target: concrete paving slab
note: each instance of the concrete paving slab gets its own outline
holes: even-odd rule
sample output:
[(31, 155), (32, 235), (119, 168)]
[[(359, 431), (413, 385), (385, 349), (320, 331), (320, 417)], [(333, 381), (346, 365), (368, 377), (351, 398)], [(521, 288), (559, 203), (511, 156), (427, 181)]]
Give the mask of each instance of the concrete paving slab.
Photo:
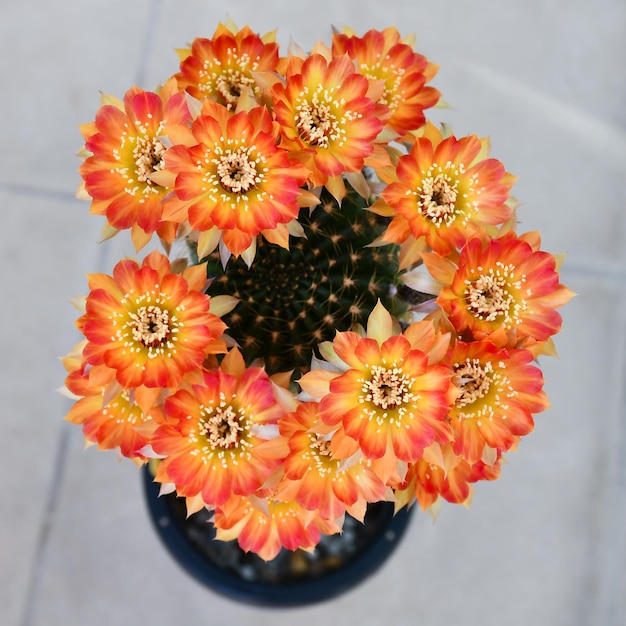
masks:
[(3, 375), (0, 379), (1, 414), (3, 452), (0, 456), (0, 473), (3, 477), (0, 524), (0, 623), (17, 624), (30, 596), (38, 567), (39, 551), (49, 532), (49, 514), (55, 503), (56, 486), (54, 482), (60, 448), (63, 443), (63, 425), (64, 399), (55, 391), (62, 383), (64, 371), (58, 357), (66, 353), (80, 337), (72, 324), (78, 313), (69, 303), (82, 279), (82, 273), (75, 271), (77, 266), (89, 267), (94, 256), (93, 246), (83, 243), (94, 236), (90, 218), (76, 211), (78, 202), (69, 195), (64, 199), (51, 199), (35, 194), (14, 194), (0, 190), (0, 203), (3, 208), (3, 226), (0, 230), (0, 282), (2, 290), (1, 312)]

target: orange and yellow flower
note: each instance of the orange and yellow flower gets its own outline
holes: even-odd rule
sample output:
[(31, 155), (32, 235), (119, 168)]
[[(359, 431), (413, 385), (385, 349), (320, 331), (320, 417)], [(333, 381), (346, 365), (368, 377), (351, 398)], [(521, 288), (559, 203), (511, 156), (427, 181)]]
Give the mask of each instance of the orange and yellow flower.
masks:
[(261, 37), (246, 26), (239, 30), (233, 25), (220, 24), (211, 39), (195, 38), (190, 49), (182, 49), (177, 51), (181, 59), (180, 71), (176, 76), (180, 87), (199, 100), (209, 99), (214, 100), (230, 109), (234, 110), (241, 95), (248, 88), (257, 99), (261, 94), (261, 89), (254, 76), (262, 72), (283, 72), (285, 60), (279, 57), (279, 48), (273, 32)]
[(191, 118), (184, 95), (177, 88), (176, 81), (171, 79), (158, 93), (148, 92), (135, 87), (126, 92), (123, 103), (109, 97), (105, 99), (105, 103), (99, 110), (93, 123), (82, 125), (81, 130), (85, 139), (85, 148), (90, 154), (79, 169), (84, 182), (84, 190), (92, 199), (92, 213), (105, 215), (109, 224), (117, 229), (139, 228), (149, 235), (165, 225), (161, 222), (164, 197), (172, 190), (160, 183), (159, 174), (164, 168), (163, 156), (166, 149), (162, 139), (172, 127), (186, 127)]
[(187, 219), (192, 228), (205, 234), (205, 244), (200, 246), (206, 254), (216, 247), (220, 239), (231, 253), (238, 256), (255, 245), (257, 235), (262, 233), (270, 237), (298, 216), (300, 187), (304, 182), (307, 172), (301, 166), (290, 162), (287, 151), (277, 147), (273, 123), (266, 108), (260, 107), (232, 114), (224, 106), (209, 101), (204, 104), (201, 115), (191, 125), (192, 145), (175, 145), (165, 156), (168, 169), (176, 174), (175, 189), (177, 198), (164, 213), (168, 218), (179, 223)]
[(368, 319), (367, 336), (363, 337), (354, 331), (338, 332), (332, 343), (322, 344), (320, 348), (324, 357), (340, 371), (317, 369), (306, 374), (298, 383), (312, 397), (320, 398), (320, 415), (324, 423), (331, 426), (343, 426), (346, 436), (357, 441), (365, 457), (369, 459), (388, 459), (388, 468), (381, 477), (386, 482), (398, 461), (413, 462), (420, 458), (424, 449), (436, 440), (443, 442), (448, 441), (451, 435), (445, 419), (451, 403), (451, 372), (448, 367), (437, 363), (448, 348), (449, 335), (437, 335), (431, 322), (415, 322), (401, 334), (389, 314), (379, 302)]
[(318, 403), (306, 402), (300, 404), (295, 412), (287, 415), (279, 422), (280, 434), (288, 439), (289, 452), (284, 462), (284, 476), (277, 490), (277, 498), (281, 500), (294, 500), (305, 509), (318, 511), (323, 518), (331, 521), (340, 518), (346, 511), (356, 518), (363, 520), (367, 503), (382, 500), (385, 495), (385, 485), (369, 466), (369, 462), (359, 455), (346, 460), (334, 457), (331, 448), (331, 430), (321, 422)]
[[(559, 282), (560, 257), (542, 251), (539, 233), (516, 234), (515, 178), (490, 152), (489, 139), (475, 135), (458, 137), (426, 120), (427, 109), (446, 105), (431, 83), (439, 68), (415, 50), (415, 37), (402, 37), (396, 27), (369, 30), (361, 37), (348, 27), (333, 34), (330, 46), (320, 41), (307, 53), (292, 41), (287, 56), (281, 58), (275, 31), (261, 35), (228, 20), (212, 34), (176, 51), (181, 65), (165, 84), (151, 92), (132, 86), (121, 100), (105, 94), (94, 119), (80, 128), (83, 139), (78, 196), (91, 202), (91, 212), (105, 218), (102, 240), (127, 229), (137, 252), (157, 234), (167, 255), (176, 241), (191, 250), (194, 264), (153, 251), (141, 261), (122, 259), (111, 272), (88, 275), (89, 296), (73, 301), (82, 312), (75, 324), (84, 337), (64, 359), (66, 395), (75, 400), (65, 419), (82, 427), (86, 445), (111, 450), (148, 469), (163, 491), (186, 499), (187, 514), (210, 510), (216, 537), (270, 561), (285, 550), (313, 551), (323, 536), (341, 533), (346, 514), (364, 522), (369, 503), (393, 501), (396, 512), (415, 503), (435, 516), (444, 501), (470, 506), (474, 482), (499, 478), (504, 455), (534, 429), (534, 416), (549, 406), (536, 356), (557, 354), (551, 337), (561, 330), (560, 308), (575, 294)], [(301, 326), (319, 340), (300, 380), (289, 365), (267, 374), (276, 352), (249, 349), (271, 343), (280, 350), (282, 334), (270, 328), (261, 342), (258, 330), (284, 309), (288, 331)], [(282, 283), (267, 289), (256, 278), (266, 270), (282, 279), (295, 273), (291, 297), (286, 300)], [(368, 224), (333, 221), (336, 209), (374, 212)], [(381, 254), (362, 254), (362, 247), (388, 246), (390, 271), (380, 279)], [(209, 264), (222, 262), (221, 283), (231, 295), (207, 295), (217, 279)], [(363, 294), (382, 286), (392, 305), (367, 303)], [(340, 266), (342, 259), (369, 267), (371, 279)], [(329, 246), (316, 246), (310, 232), (325, 235)], [(295, 332), (294, 355), (302, 348), (302, 333)], [(346, 315), (354, 316), (352, 327), (340, 326)], [(242, 279), (240, 261), (253, 271)], [(285, 261), (295, 247), (294, 269)], [(222, 318), (233, 321), (232, 338)], [(251, 306), (233, 311), (242, 299)], [(320, 324), (308, 318), (316, 309)]]
[(384, 84), (383, 94), (376, 101), (389, 107), (389, 116), (385, 121), (388, 126), (402, 135), (408, 131), (417, 129), (424, 125), (425, 121), (424, 109), (432, 107), (439, 101), (440, 93), (435, 88), (425, 85), (437, 74), (438, 66), (428, 61), (426, 57), (416, 52), (407, 40), (403, 40), (395, 26), (381, 30), (370, 30), (361, 37), (356, 36), (351, 30), (346, 29), (341, 33), (334, 33), (332, 43), (332, 52), (335, 57), (346, 53), (355, 61), (358, 72), (371, 80), (380, 81)]
[[(124, 389), (115, 380), (115, 372), (102, 365), (86, 368), (81, 368), (70, 372), (65, 381), (66, 389), (78, 398), (66, 416), (66, 421), (82, 425), (86, 443), (97, 444), (99, 449), (118, 449), (123, 456), (133, 459), (136, 463), (143, 463), (148, 459), (140, 452), (149, 442), (151, 436), (160, 424), (165, 421), (161, 406), (157, 403), (148, 402), (149, 406), (141, 407), (135, 397), (134, 390)], [(144, 397), (151, 394), (144, 393)]]
[(166, 457), (160, 462), (155, 479), (159, 482), (173, 483), (179, 495), (189, 497), (200, 495), (206, 504), (216, 506), (224, 504), (233, 494), (245, 496), (256, 493), (279, 463), (288, 449), (278, 434), (277, 421), (284, 413), (275, 396), (273, 385), (263, 369), (256, 367), (246, 368), (240, 353), (235, 348), (225, 356), (218, 371), (204, 371), (202, 384), (193, 384), (191, 390), (181, 389), (165, 400), (165, 414), (176, 423), (161, 425), (152, 438), (152, 447), (157, 454)]
[(480, 460), (472, 464), (455, 454), (450, 444), (443, 445), (433, 444), (432, 449), (428, 449), (428, 458), (423, 457), (413, 464), (409, 465), (405, 478), (402, 484), (397, 485), (394, 492), (398, 501), (401, 505), (410, 504), (416, 500), (424, 511), (433, 506), (441, 497), (449, 502), (457, 504), (470, 504), (472, 493), (472, 484), (480, 480), (493, 480), (498, 478), (500, 474), (501, 455), (498, 451), (494, 457), (493, 462), (489, 463)]
[(287, 73), (284, 84), (278, 81), (271, 89), (275, 117), (281, 127), (282, 145), (291, 151), (294, 157), (300, 160), (310, 172), (309, 181), (314, 186), (325, 185), (329, 179), (340, 177), (343, 173), (360, 172), (363, 167), (365, 158), (373, 152), (373, 143), (383, 126), (382, 121), (375, 114), (375, 103), (368, 95), (370, 84), (367, 78), (357, 73), (353, 63), (347, 55), (335, 57), (329, 62), (322, 54), (312, 54), (302, 63), (293, 63), (293, 71)]
[(385, 241), (403, 244), (410, 236), (417, 240), (423, 237), (427, 245), (442, 256), (463, 245), (468, 239), (475, 237), (486, 239), (486, 227), (505, 223), (512, 215), (512, 210), (507, 202), (515, 177), (505, 171), (503, 164), (496, 159), (488, 158), (488, 141), (474, 136), (458, 138), (452, 136), (445, 138), (434, 125), (428, 123), (423, 132), (423, 136), (417, 137), (409, 153), (399, 158), (395, 172), (395, 179), (382, 192), (383, 202), (378, 202), (371, 208), (374, 212), (393, 218), (383, 236)]
[(222, 507), (216, 509), (213, 521), (216, 531), (216, 538), (224, 541), (237, 540), (241, 549), (247, 552), (254, 552), (267, 561), (276, 557), (282, 549), (312, 551), (319, 542), (322, 534), (333, 534), (339, 532), (340, 528), (321, 519), (316, 512), (306, 510), (295, 501), (283, 502), (266, 495), (259, 497), (248, 497), (234, 496)]
[(534, 357), (528, 350), (510, 349), (498, 349), (491, 342), (479, 341), (468, 343), (458, 341), (445, 358), (454, 370), (456, 383), (460, 390), (449, 413), (450, 424), (455, 434), (452, 450), (471, 465), (481, 460), (486, 445), (504, 452), (515, 444), (518, 438), (531, 432), (534, 426), (533, 415), (547, 408), (548, 401), (543, 389), (543, 377), (540, 369), (530, 364)]
[(170, 273), (170, 261), (156, 250), (146, 257), (140, 267), (134, 260), (121, 260), (114, 268), (113, 275), (93, 274), (88, 276), (90, 292), (86, 300), (85, 314), (76, 322), (88, 341), (84, 351), (84, 359), (91, 365), (105, 364), (116, 372), (118, 383), (128, 389), (141, 386), (167, 388), (174, 388), (186, 373), (200, 367), (208, 353), (225, 351), (225, 347), (219, 338), (227, 327), (220, 318), (210, 312), (210, 298), (198, 289), (205, 281), (203, 265), (190, 268), (182, 275)]
[(439, 257), (433, 253), (424, 253), (424, 262), (430, 272), (443, 286), (436, 300), (460, 336), (467, 340), (487, 340), (499, 347), (522, 347), (532, 348), (535, 344), (544, 342), (560, 331), (562, 318), (555, 308), (562, 306), (573, 296), (572, 292), (559, 282), (556, 257), (540, 250), (538, 237), (532, 233), (518, 236), (510, 232), (485, 244), (479, 239), (471, 239), (462, 250), (457, 263)]

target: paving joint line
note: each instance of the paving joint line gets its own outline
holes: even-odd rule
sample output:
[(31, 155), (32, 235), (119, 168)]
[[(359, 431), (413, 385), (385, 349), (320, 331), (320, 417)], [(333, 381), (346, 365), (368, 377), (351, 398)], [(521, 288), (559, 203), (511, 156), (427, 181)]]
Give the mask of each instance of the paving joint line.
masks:
[(0, 182), (0, 192), (5, 192), (25, 196), (66, 201), (70, 200), (76, 202), (80, 201), (76, 197), (74, 192), (48, 188), (15, 183)]
[(64, 478), (67, 462), (67, 453), (69, 444), (70, 424), (62, 422), (60, 432), (57, 441), (56, 450), (44, 508), (42, 515), (42, 521), (39, 528), (35, 550), (31, 567), (31, 573), (29, 583), (25, 597), (25, 605), (22, 611), (21, 626), (32, 626), (44, 572), (45, 568), (41, 566), (44, 561), (58, 505), (58, 498)]

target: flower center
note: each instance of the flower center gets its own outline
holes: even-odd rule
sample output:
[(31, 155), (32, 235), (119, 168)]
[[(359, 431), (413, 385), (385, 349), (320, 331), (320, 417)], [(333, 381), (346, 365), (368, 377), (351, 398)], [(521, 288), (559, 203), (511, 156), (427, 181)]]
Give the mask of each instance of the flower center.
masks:
[(123, 424), (127, 423), (132, 425), (139, 424), (153, 420), (149, 414), (145, 414), (134, 401), (131, 401), (131, 395), (130, 390), (124, 389), (119, 395), (102, 407), (102, 415), (105, 416), (119, 424)]
[(154, 184), (149, 177), (152, 173), (162, 170), (165, 166), (163, 155), (166, 149), (160, 140), (155, 137), (147, 136), (137, 136), (133, 156), (136, 166), (136, 170), (138, 181), (150, 185)]
[(507, 412), (510, 408), (508, 401), (518, 395), (505, 371), (506, 366), (504, 362), (499, 362), (495, 370), (492, 362), (481, 363), (479, 359), (471, 359), (467, 357), (464, 362), (457, 363), (453, 366), (456, 377), (455, 383), (459, 386), (460, 391), (455, 401), (453, 413), (459, 421), (466, 419), (478, 419), (477, 423), (480, 427), (482, 419), (492, 420), (498, 416), (505, 420), (507, 419)]
[(168, 310), (152, 305), (139, 307), (135, 313), (129, 313), (130, 320), (129, 325), (133, 339), (137, 342), (148, 348), (160, 347), (167, 341), (171, 331), (170, 324), (170, 318)]
[(205, 435), (210, 445), (215, 448), (228, 449), (238, 446), (244, 428), (240, 423), (240, 417), (231, 405), (223, 403), (212, 412), (207, 412), (199, 424), (200, 433)]
[(400, 90), (400, 86), (404, 75), (406, 71), (404, 68), (397, 68), (393, 65), (389, 66), (383, 65), (379, 62), (371, 66), (365, 63), (359, 64), (359, 73), (372, 80), (380, 80), (384, 82), (384, 89), (383, 93), (377, 102), (389, 107), (393, 112), (397, 109), (400, 102), (402, 94)]
[(491, 375), (493, 371), (492, 363), (488, 362), (482, 365), (478, 359), (472, 359), (468, 358), (462, 363), (458, 363), (453, 366), (456, 374), (459, 378), (459, 384), (460, 392), (456, 399), (455, 404), (456, 408), (462, 408), (473, 403), (487, 395), (491, 386)]
[(215, 89), (225, 102), (227, 108), (232, 109), (236, 104), (241, 94), (245, 87), (254, 85), (254, 80), (238, 70), (232, 69), (227, 69), (220, 74), (215, 83)]
[(297, 112), (295, 119), (298, 132), (302, 140), (310, 145), (322, 148), (328, 148), (331, 141), (339, 140), (341, 145), (345, 132), (341, 124), (342, 120), (338, 119), (333, 110), (337, 105), (329, 90), (325, 89), (320, 85), (310, 100), (304, 97), (295, 108)]
[(445, 173), (443, 172), (434, 177), (429, 177), (422, 180), (421, 190), (418, 191), (419, 199), (419, 212), (432, 222), (435, 226), (439, 227), (443, 224), (450, 226), (454, 221), (456, 217), (456, 208), (458, 180), (453, 180)]
[(227, 108), (232, 110), (236, 105), (239, 98), (245, 87), (250, 86), (254, 89), (255, 82), (249, 73), (255, 71), (259, 68), (258, 57), (254, 60), (246, 53), (239, 54), (236, 48), (227, 48), (227, 58), (221, 60), (216, 58), (206, 59), (199, 70), (199, 80), (198, 88), (209, 97), (217, 95), (222, 99)]
[(305, 449), (302, 458), (310, 464), (309, 467), (317, 472), (320, 477), (334, 477), (339, 471), (340, 460), (332, 458), (332, 454), (330, 441), (321, 435), (309, 432), (308, 436), (310, 441), (308, 449)]
[(330, 457), (332, 456), (331, 447), (330, 441), (321, 437), (321, 436), (312, 433), (309, 435), (311, 440), (310, 447), (314, 452), (317, 456)]
[(484, 275), (479, 277), (476, 281), (470, 284), (466, 293), (466, 298), (468, 309), (474, 316), (487, 321), (493, 321), (499, 316), (504, 315), (508, 312), (513, 301), (511, 294), (507, 290), (507, 283), (504, 278), (491, 275)]
[(475, 317), (488, 322), (496, 321), (499, 317), (503, 317), (503, 324), (508, 327), (519, 324), (519, 314), (527, 308), (526, 302), (516, 303), (513, 290), (520, 290), (525, 280), (524, 276), (519, 280), (514, 280), (513, 272), (515, 268), (511, 265), (506, 266), (498, 261), (495, 268), (490, 268), (488, 272), (481, 275), (475, 281), (466, 281), (467, 288), (465, 294), (465, 299), (468, 311)]
[(217, 173), (222, 187), (231, 193), (237, 194), (246, 193), (258, 183), (263, 178), (257, 174), (256, 161), (250, 158), (249, 149), (241, 147), (235, 151), (228, 150), (217, 159)]
[(387, 368), (375, 365), (371, 367), (371, 376), (370, 380), (364, 381), (362, 386), (363, 400), (370, 403), (383, 410), (396, 409), (409, 402), (414, 398), (414, 394), (411, 392), (412, 378), (403, 373), (402, 369), (397, 367)]

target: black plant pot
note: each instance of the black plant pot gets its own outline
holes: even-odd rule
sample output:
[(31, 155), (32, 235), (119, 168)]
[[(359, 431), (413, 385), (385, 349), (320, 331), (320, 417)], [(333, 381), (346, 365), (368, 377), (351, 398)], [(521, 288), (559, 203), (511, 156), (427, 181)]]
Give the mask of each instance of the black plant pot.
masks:
[(202, 510), (187, 519), (184, 499), (172, 494), (159, 496), (159, 486), (146, 466), (142, 469), (145, 495), (152, 520), (159, 536), (171, 554), (187, 572), (209, 588), (235, 600), (268, 607), (294, 607), (320, 602), (337, 596), (352, 588), (372, 574), (384, 563), (398, 545), (406, 529), (413, 510), (403, 509), (394, 517), (392, 503), (377, 503), (370, 505), (363, 524), (347, 515), (342, 535), (324, 536), (314, 552), (282, 550), (274, 560), (266, 562), (254, 554), (242, 551), (235, 541), (226, 542), (214, 540), (215, 531), (208, 519), (211, 514)]

